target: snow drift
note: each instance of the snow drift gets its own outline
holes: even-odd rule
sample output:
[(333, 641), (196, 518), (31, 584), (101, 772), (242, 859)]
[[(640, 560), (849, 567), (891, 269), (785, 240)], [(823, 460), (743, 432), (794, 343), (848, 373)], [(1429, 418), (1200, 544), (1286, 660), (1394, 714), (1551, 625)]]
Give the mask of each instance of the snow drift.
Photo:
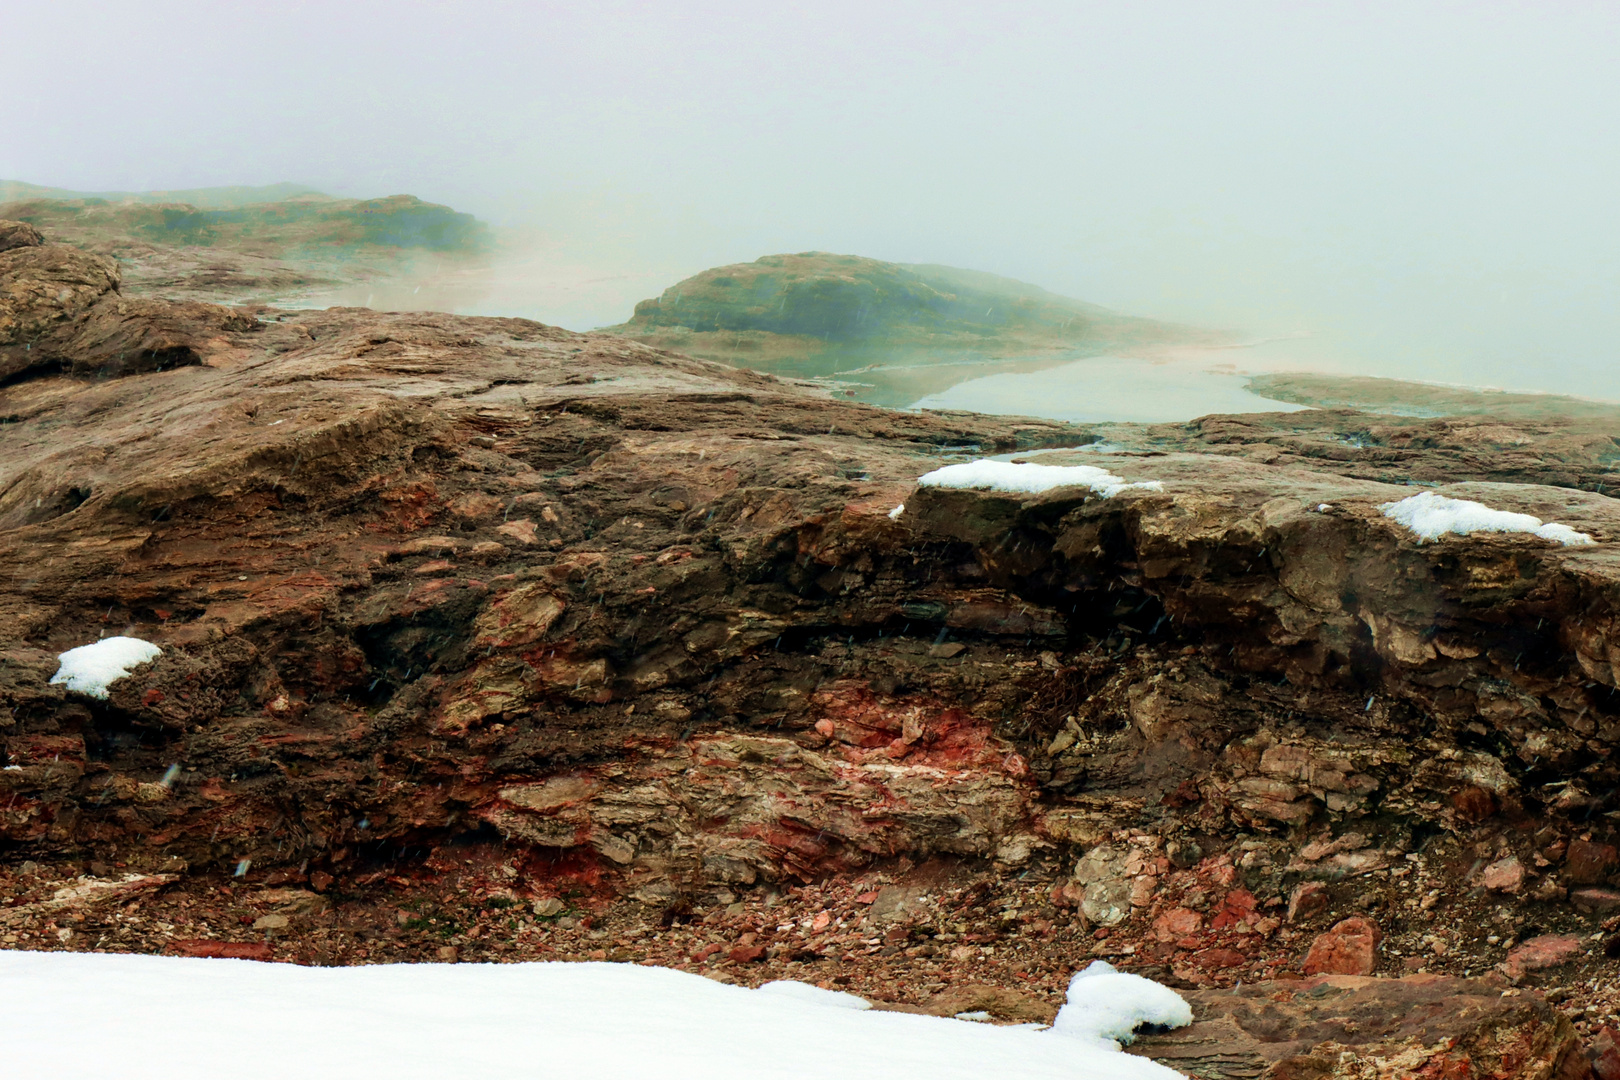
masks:
[(1563, 524), (1545, 523), (1534, 515), (1496, 510), (1476, 501), (1454, 499), (1426, 491), (1402, 500), (1381, 504), (1379, 508), (1384, 515), (1409, 529), (1423, 540), (1434, 540), (1446, 534), (1467, 535), (1477, 532), (1527, 533), (1568, 546), (1593, 544), (1592, 537)]
[[(739, 1080), (985, 1080), (1173, 1080), (1181, 1075), (1154, 1062), (1105, 1048), (1091, 1034), (1118, 1030), (1128, 1016), (1088, 1022), (1071, 1000), (1060, 1023), (1083, 1036), (869, 1010), (788, 988), (762, 993), (667, 969), (607, 963), (532, 963), (497, 965), (381, 965), (341, 968), (135, 955), (5, 952), (0, 953), (0, 1036), (9, 1075), (77, 1078), (278, 1080), (298, 1075), (407, 1080), (459, 1077)], [(1076, 980), (1107, 989), (1108, 976)]]
[(1037, 494), (1063, 487), (1084, 487), (1106, 498), (1127, 490), (1161, 491), (1164, 487), (1160, 481), (1128, 482), (1104, 469), (1093, 466), (1056, 466), (983, 459), (944, 467), (932, 471), (919, 478), (918, 485), (924, 487), (983, 490), (1030, 494)]
[(1112, 1051), (1133, 1041), (1136, 1028), (1145, 1025), (1163, 1028), (1174, 1028), (1190, 1024), (1193, 1018), (1189, 1004), (1173, 990), (1142, 976), (1120, 972), (1105, 961), (1095, 961), (1071, 979), (1065, 1002), (1054, 1021), (1053, 1030), (1057, 1033), (1091, 1041)]
[(50, 680), (50, 684), (63, 684), (69, 689), (103, 700), (107, 699), (109, 684), (129, 675), (132, 669), (152, 660), (162, 653), (162, 649), (154, 644), (135, 637), (114, 636), (58, 654), (59, 670)]

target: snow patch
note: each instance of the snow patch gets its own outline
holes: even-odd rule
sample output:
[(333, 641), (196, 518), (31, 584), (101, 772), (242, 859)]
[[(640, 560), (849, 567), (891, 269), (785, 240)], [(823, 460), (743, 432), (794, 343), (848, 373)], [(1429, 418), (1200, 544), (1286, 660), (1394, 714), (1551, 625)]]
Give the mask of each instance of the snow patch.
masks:
[(905, 510), (905, 504), (903, 502), (887, 513), (890, 520), (898, 520)]
[(1592, 537), (1563, 524), (1547, 523), (1532, 515), (1496, 510), (1476, 501), (1454, 499), (1426, 491), (1402, 500), (1381, 504), (1379, 508), (1384, 515), (1409, 529), (1422, 540), (1434, 540), (1446, 534), (1465, 535), (1477, 532), (1526, 533), (1569, 546), (1594, 544)]
[(1130, 490), (1163, 491), (1163, 484), (1158, 481), (1131, 482), (1096, 466), (1058, 466), (983, 459), (944, 467), (923, 475), (917, 482), (922, 487), (984, 490), (1036, 494), (1063, 487), (1085, 487), (1105, 498)]
[(1185, 1026), (1193, 1021), (1189, 1004), (1173, 990), (1139, 975), (1120, 972), (1105, 961), (1095, 961), (1071, 979), (1066, 999), (1052, 1026), (1053, 1032), (1117, 1050), (1122, 1044), (1132, 1043), (1137, 1027), (1145, 1025), (1170, 1028)]
[(107, 699), (110, 684), (130, 674), (131, 669), (154, 659), (162, 653), (161, 647), (134, 637), (114, 636), (58, 654), (59, 670), (50, 680), (50, 684), (64, 684), (68, 690), (80, 692), (101, 700)]
[(858, 1010), (868, 1010), (872, 1008), (871, 1002), (856, 995), (845, 992), (826, 989), (797, 980), (778, 980), (763, 984), (757, 989), (761, 992), (778, 994), (798, 1001), (825, 1006)]
[[(7, 1003), (0, 1025), (7, 1074), (75, 1080), (148, 1080), (228, 1076), (235, 1080), (277, 1080), (296, 1075), (424, 1080), (475, 1076), (685, 1080), (985, 1080), (1175, 1080), (1180, 1074), (1144, 1058), (1119, 1053), (1098, 1042), (1030, 1030), (879, 1010), (863, 1011), (796, 999), (796, 992), (760, 992), (669, 969), (610, 963), (404, 964), (330, 968), (231, 960), (89, 953), (0, 951), (0, 999)], [(1075, 1027), (1074, 991), (1064, 1013)], [(1103, 983), (1093, 974), (1078, 982)]]

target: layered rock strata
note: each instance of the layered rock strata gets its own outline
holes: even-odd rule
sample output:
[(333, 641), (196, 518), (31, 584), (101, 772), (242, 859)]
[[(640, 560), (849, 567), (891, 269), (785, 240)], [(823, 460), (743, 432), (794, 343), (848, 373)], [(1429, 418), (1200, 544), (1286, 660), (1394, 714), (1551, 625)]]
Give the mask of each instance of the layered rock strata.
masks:
[[(497, 928), (563, 956), (610, 952), (763, 977), (829, 964), (860, 980), (860, 957), (918, 1008), (969, 971), (1046, 995), (1094, 955), (1191, 987), (1284, 978), (1447, 972), (1553, 991), (1590, 1037), (1614, 1010), (1616, 704), (1616, 511), (1603, 447), (1574, 440), (1540, 463), (1522, 443), (1508, 484), (1465, 471), (1438, 491), (1568, 524), (1598, 541), (1578, 548), (1511, 533), (1422, 541), (1380, 512), (1439, 458), (1412, 444), (1370, 476), (1358, 459), (1276, 450), (1334, 445), (1348, 414), (1230, 419), (1106, 434), (1050, 422), (890, 412), (827, 400), (818, 390), (613, 339), (512, 320), (341, 310), (296, 313), (119, 300), (111, 264), (34, 243), (1, 253), (0, 353), (13, 365), (0, 392), (0, 806), (14, 905), (31, 947), (92, 945), (53, 892), (103, 882), (138, 891), (172, 929), (200, 894), (219, 906), (206, 933), (122, 939), (144, 948), (197, 939), (330, 963), (355, 958), (330, 910), (398, 910), (399, 946), (478, 955)], [(1018, 495), (915, 488), (916, 477), (950, 460), (1063, 446), (1040, 461), (1096, 464), (1163, 489)], [(165, 651), (95, 700), (51, 684), (58, 652), (116, 633), (151, 640)], [(687, 925), (710, 927), (724, 941), (673, 945)], [(1567, 1030), (1542, 1057), (1564, 1068)]]

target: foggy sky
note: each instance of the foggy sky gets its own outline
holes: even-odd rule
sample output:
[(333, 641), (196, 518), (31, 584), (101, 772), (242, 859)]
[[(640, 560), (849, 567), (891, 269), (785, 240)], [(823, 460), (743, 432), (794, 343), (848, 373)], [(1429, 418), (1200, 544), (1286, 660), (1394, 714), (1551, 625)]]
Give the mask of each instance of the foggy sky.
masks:
[(0, 177), (81, 189), (145, 189), (297, 181), (348, 196), (412, 193), (545, 238), (557, 272), (623, 281), (564, 310), (519, 312), (581, 328), (626, 318), (629, 301), (706, 266), (777, 252), (819, 249), (991, 270), (1124, 311), (1272, 334), (1305, 329), (1316, 336), (1297, 348), (1346, 369), (1620, 397), (1620, 184), (1620, 5), (1593, 3), (849, 3), (355, 3), (87, 3), (4, 0), (0, 21), (8, 55), (0, 76)]

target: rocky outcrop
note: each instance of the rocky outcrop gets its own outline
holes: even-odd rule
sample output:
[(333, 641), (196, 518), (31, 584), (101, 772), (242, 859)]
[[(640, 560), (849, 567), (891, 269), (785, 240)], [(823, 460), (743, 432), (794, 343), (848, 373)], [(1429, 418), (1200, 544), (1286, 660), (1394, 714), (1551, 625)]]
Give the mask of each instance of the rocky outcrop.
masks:
[(1461, 1080), (1514, 1077), (1572, 1080), (1591, 1076), (1590, 1065), (1570, 1023), (1539, 997), (1504, 989), (1502, 983), (1427, 975), (1383, 980), (1330, 975), (1296, 982), (1254, 984), (1237, 990), (1188, 992), (1196, 1020), (1191, 1026), (1165, 1034), (1148, 1034), (1130, 1047), (1129, 1052), (1153, 1058), (1199, 1080), (1360, 1080), (1364, 1077), (1443, 1077)]
[(19, 245), (0, 253), (0, 380), (8, 380), (31, 368), (61, 364), (61, 352), (53, 347), (65, 335), (71, 335), (91, 307), (101, 299), (116, 292), (121, 278), (115, 261), (62, 246)]
[(17, 248), (43, 245), (44, 238), (37, 228), (27, 223), (4, 220), (0, 220), (0, 252), (6, 252)]
[[(43, 373), (67, 372), (79, 376), (111, 377), (196, 363), (223, 346), (222, 334), (248, 332), (258, 327), (255, 318), (217, 305), (152, 299), (126, 299), (120, 295), (121, 272), (115, 260), (66, 246), (29, 243), (0, 249), (0, 383)], [(38, 232), (22, 222), (0, 222), (0, 234), (39, 237)]]
[[(1358, 1010), (1408, 974), (1500, 975), (1513, 1003), (1544, 991), (1590, 1035), (1614, 1008), (1616, 857), (1616, 503), (1595, 489), (1469, 480), (1439, 490), (1573, 525), (1598, 543), (1568, 548), (1514, 533), (1421, 542), (1379, 509), (1413, 490), (1348, 458), (1248, 451), (1279, 431), (1249, 417), (1135, 431), (1122, 452), (1102, 453), (1098, 432), (1050, 422), (890, 412), (827, 400), (818, 390), (605, 337), (508, 320), (358, 311), (256, 312), (131, 305), (108, 286), (71, 304), (40, 284), (78, 255), (14, 264), (14, 315), (65, 347), (60, 364), (0, 390), (0, 674), (0, 834), (6, 843), (0, 888), (28, 906), (89, 882), (159, 881), (123, 907), (41, 908), (9, 945), (217, 950), (306, 959), (586, 956), (679, 963), (729, 978), (812, 977), (927, 1010), (970, 1000), (1005, 1020), (1038, 1013), (1076, 966), (1095, 956), (1192, 989), (1313, 977)], [(1163, 489), (1014, 495), (915, 488), (922, 472), (968, 456), (1067, 446), (1041, 461), (1094, 463)], [(58, 653), (111, 633), (142, 637), (165, 650), (96, 700), (50, 683)], [(1516, 1027), (1555, 1064), (1569, 1035), (1540, 1004)], [(1367, 1053), (1342, 1025), (1294, 1040), (1293, 1058)], [(1442, 1036), (1487, 1052), (1471, 1028), (1387, 1031), (1434, 1058)], [(111, 360), (181, 341), (197, 360), (155, 371)], [(1328, 447), (1346, 415), (1326, 412), (1290, 446)], [(1566, 458), (1534, 459), (1533, 440), (1514, 466), (1525, 481), (1557, 476)], [(1388, 470), (1430, 467), (1415, 443)]]

